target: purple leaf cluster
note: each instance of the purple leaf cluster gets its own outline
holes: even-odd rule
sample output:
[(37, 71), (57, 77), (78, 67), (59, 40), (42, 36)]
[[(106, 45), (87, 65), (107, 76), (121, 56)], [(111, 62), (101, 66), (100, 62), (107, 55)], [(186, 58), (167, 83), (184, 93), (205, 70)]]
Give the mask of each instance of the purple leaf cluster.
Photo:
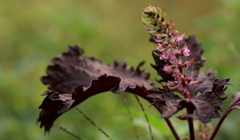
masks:
[[(68, 46), (68, 52), (62, 54), (50, 60), (54, 64), (47, 67), (46, 71), (47, 75), (42, 77), (42, 82), (48, 86), (48, 90), (41, 95), (46, 96), (39, 108), (41, 111), (38, 120), (41, 126), (45, 128), (45, 132), (49, 132), (55, 120), (62, 114), (91, 97), (95, 95), (108, 91), (115, 93), (120, 93), (125, 92), (137, 95), (150, 102), (161, 113), (161, 117), (165, 119), (173, 133), (176, 139), (179, 139), (169, 120), (167, 120), (179, 111), (183, 109), (187, 110), (186, 114), (182, 114), (176, 117), (182, 120), (188, 120), (189, 124), (189, 128), (193, 129), (192, 119), (197, 119), (205, 123), (210, 122), (212, 118), (221, 117), (218, 125), (209, 139), (213, 139), (226, 116), (234, 109), (240, 109), (240, 92), (234, 93), (232, 102), (227, 110), (221, 115), (223, 102), (227, 97), (225, 94), (226, 86), (229, 85), (229, 78), (217, 78), (217, 73), (210, 70), (203, 72), (200, 70), (206, 60), (202, 55), (204, 51), (202, 44), (198, 42), (195, 35), (191, 35), (187, 38), (184, 34), (177, 36), (179, 33), (175, 28), (175, 24), (169, 18), (166, 12), (157, 7), (150, 6), (143, 9), (142, 21), (144, 26), (150, 35), (150, 41), (156, 45), (156, 49), (152, 51), (152, 55), (155, 62), (152, 66), (160, 77), (157, 81), (159, 85), (155, 85), (149, 80), (150, 74), (148, 71), (139, 69), (145, 64), (142, 62), (135, 68), (126, 65), (126, 61), (114, 62), (108, 65), (102, 64), (100, 59), (92, 57), (86, 57), (82, 48), (78, 45), (72, 46)], [(190, 129), (190, 138), (194, 140), (194, 131)]]

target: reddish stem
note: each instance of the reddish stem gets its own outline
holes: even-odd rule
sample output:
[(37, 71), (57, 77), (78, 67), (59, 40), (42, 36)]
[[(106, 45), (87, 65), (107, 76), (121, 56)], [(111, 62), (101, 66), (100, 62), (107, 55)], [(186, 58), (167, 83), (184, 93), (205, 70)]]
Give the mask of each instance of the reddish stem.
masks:
[(216, 135), (219, 130), (219, 129), (221, 126), (223, 122), (229, 113), (229, 112), (232, 107), (232, 106), (231, 104), (228, 108), (223, 114), (217, 124), (213, 132), (209, 138), (208, 140), (213, 140), (214, 139)]
[(224, 116), (224, 114), (219, 121), (213, 132), (209, 138), (208, 140), (213, 140), (215, 137), (218, 131), (221, 126), (221, 125), (226, 117), (227, 115)]
[[(193, 118), (190, 117), (187, 119), (188, 123), (190, 136), (190, 140), (195, 140), (194, 126), (193, 122)], [(190, 115), (188, 114), (193, 114), (194, 109), (190, 106), (190, 107), (185, 108), (187, 109), (187, 114)]]
[(172, 132), (172, 133), (174, 136), (176, 140), (181, 140), (179, 136), (176, 131), (171, 122), (168, 118), (165, 118), (165, 120), (167, 124)]
[[(171, 119), (165, 118), (164, 119), (166, 122), (171, 131), (174, 136), (176, 140), (181, 140), (173, 125), (172, 126), (172, 122), (169, 120)], [(162, 112), (159, 106), (156, 104), (155, 106), (162, 115)]]

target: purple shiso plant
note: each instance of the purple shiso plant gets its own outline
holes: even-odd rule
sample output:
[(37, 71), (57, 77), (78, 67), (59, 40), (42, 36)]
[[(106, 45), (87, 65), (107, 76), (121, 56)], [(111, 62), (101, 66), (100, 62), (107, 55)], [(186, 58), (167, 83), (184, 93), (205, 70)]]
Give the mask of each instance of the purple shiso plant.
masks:
[[(198, 43), (195, 35), (191, 35), (187, 38), (185, 33), (180, 34), (172, 20), (168, 16), (166, 12), (160, 8), (155, 6), (149, 6), (142, 9), (142, 16), (141, 20), (146, 30), (150, 36), (150, 41), (155, 44), (156, 48), (151, 52), (155, 63), (150, 65), (157, 71), (157, 74), (161, 77), (157, 80), (158, 86), (149, 80), (150, 72), (140, 69), (144, 62), (142, 62), (135, 68), (128, 66), (125, 61), (119, 62), (114, 61), (112, 64), (106, 65), (102, 64), (100, 59), (92, 57), (86, 57), (82, 48), (78, 45), (72, 46), (68, 46), (68, 52), (64, 53), (50, 60), (55, 64), (47, 67), (46, 71), (47, 75), (41, 78), (43, 84), (48, 85), (48, 90), (41, 95), (46, 96), (39, 108), (41, 111), (38, 120), (40, 127), (44, 127), (45, 132), (49, 132), (54, 122), (58, 117), (72, 108), (86, 100), (90, 97), (103, 92), (110, 91), (114, 93), (120, 93), (125, 92), (137, 95), (150, 102), (150, 104), (156, 108), (166, 122), (176, 140), (181, 139), (169, 118), (185, 108), (186, 112), (177, 116), (178, 119), (187, 121), (189, 129), (189, 136), (181, 138), (187, 140), (193, 140), (197, 139), (206, 140), (213, 140), (215, 137), (222, 123), (229, 113), (234, 109), (240, 109), (240, 92), (237, 92), (232, 95), (232, 100), (228, 108), (224, 111), (221, 110), (224, 101), (227, 97), (224, 92), (229, 84), (229, 78), (216, 78), (217, 74), (209, 70), (205, 72), (199, 71), (206, 59), (202, 55), (204, 51), (201, 43)], [(216, 125), (209, 131), (207, 123), (211, 122), (211, 118), (221, 117)], [(200, 128), (197, 134), (195, 134), (194, 124), (194, 120), (199, 120), (200, 124)]]

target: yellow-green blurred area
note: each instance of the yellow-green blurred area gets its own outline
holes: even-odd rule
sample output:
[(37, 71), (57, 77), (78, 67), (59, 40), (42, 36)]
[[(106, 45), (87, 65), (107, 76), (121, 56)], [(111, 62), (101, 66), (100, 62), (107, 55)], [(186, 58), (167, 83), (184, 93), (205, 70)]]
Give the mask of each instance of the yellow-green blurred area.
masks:
[[(146, 60), (144, 68), (150, 71), (152, 81), (159, 78), (155, 71), (150, 67), (150, 63), (153, 63), (151, 52), (155, 46), (148, 41), (149, 36), (144, 29), (140, 21), (141, 13), (141, 9), (149, 5), (155, 5), (166, 9), (167, 13), (176, 24), (180, 33), (186, 32), (188, 35), (195, 33), (199, 41), (201, 41), (205, 49), (204, 57), (207, 59), (204, 70), (211, 68), (215, 71), (218, 71), (218, 77), (227, 77), (231, 78), (230, 83), (236, 86), (230, 86), (226, 92), (229, 97), (224, 103), (223, 112), (231, 100), (231, 95), (235, 92), (240, 90), (240, 43), (239, 39), (240, 35), (240, 0), (200, 0), (196, 1), (188, 0), (146, 0), (142, 1), (130, 0), (76, 0), (60, 1), (54, 0), (50, 1), (42, 0), (11, 0), (0, 0), (0, 120), (0, 140), (40, 140), (44, 139), (49, 140), (70, 140), (75, 138), (62, 131), (58, 127), (53, 127), (50, 133), (44, 136), (44, 129), (39, 128), (40, 124), (36, 122), (40, 111), (38, 108), (44, 98), (41, 94), (47, 90), (47, 86), (43, 85), (40, 80), (41, 76), (45, 75), (45, 68), (52, 63), (46, 61), (65, 51), (67, 45), (79, 44), (84, 48), (86, 56), (94, 56), (97, 58), (101, 58), (104, 64), (108, 64), (115, 60), (120, 61), (128, 57), (128, 64), (136, 67), (139, 62)], [(89, 99), (80, 105), (78, 107), (86, 114), (114, 140), (135, 139), (136, 135), (132, 127), (136, 126), (141, 140), (150, 139), (149, 131), (143, 114), (134, 96), (125, 93), (118, 95), (108, 92), (107, 93), (95, 96)], [(76, 109), (73, 109), (60, 117), (54, 124), (63, 127), (69, 131), (89, 140), (103, 140), (107, 139), (103, 134), (80, 114)], [(154, 107), (149, 107), (150, 103), (141, 100), (149, 119), (155, 139), (168, 140), (174, 139), (166, 124)], [(228, 117), (222, 126), (216, 139), (221, 140), (229, 139), (234, 140), (239, 138), (240, 121), (239, 117), (240, 111), (234, 110)], [(181, 136), (188, 136), (188, 127), (187, 122), (182, 121), (172, 118), (174, 125)], [(128, 101), (129, 108), (134, 119), (133, 125), (130, 120), (130, 117), (124, 104), (124, 100)], [(218, 118), (213, 119), (213, 126), (216, 125)]]

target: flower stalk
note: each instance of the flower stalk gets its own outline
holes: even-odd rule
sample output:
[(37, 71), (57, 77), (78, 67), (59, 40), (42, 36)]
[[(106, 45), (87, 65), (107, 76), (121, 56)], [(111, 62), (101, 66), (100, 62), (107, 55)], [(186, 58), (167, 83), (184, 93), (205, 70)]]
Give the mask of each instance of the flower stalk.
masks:
[(192, 77), (186, 77), (186, 76), (183, 72), (183, 68), (186, 68), (190, 66), (193, 61), (183, 61), (179, 58), (181, 57), (185, 57), (190, 56), (191, 52), (188, 48), (186, 42), (183, 48), (180, 48), (179, 44), (184, 40), (185, 34), (185, 33), (179, 36), (177, 35), (179, 34), (178, 30), (175, 30), (175, 23), (168, 17), (167, 13), (160, 8), (159, 7), (151, 6), (151, 5), (143, 9), (142, 16), (142, 20), (143, 24), (147, 31), (154, 39), (157, 45), (156, 49), (161, 53), (160, 60), (167, 62), (164, 66), (162, 70), (166, 73), (171, 75), (175, 78), (174, 79), (173, 81), (167, 81), (166, 85), (170, 88), (169, 89), (183, 93), (186, 98), (190, 98), (190, 94), (188, 90), (188, 84), (192, 81)]

